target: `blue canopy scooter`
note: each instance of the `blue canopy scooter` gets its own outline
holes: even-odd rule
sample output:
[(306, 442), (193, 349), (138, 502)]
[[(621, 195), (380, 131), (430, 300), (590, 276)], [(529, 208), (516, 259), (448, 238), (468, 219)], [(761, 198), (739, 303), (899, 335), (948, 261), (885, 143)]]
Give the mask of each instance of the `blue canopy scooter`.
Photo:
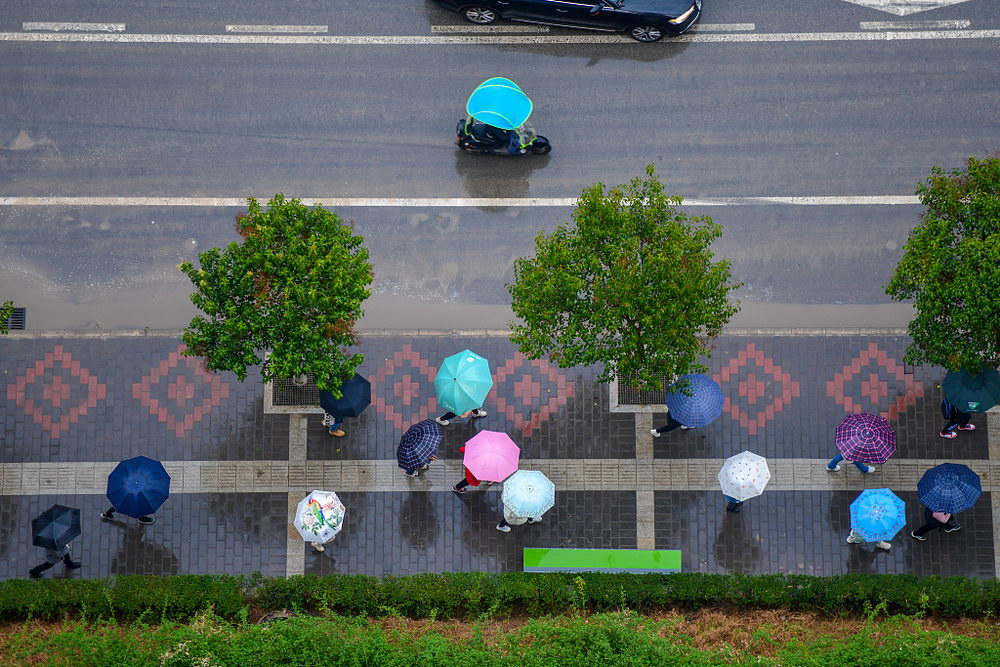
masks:
[(505, 153), (515, 155), (530, 153), (542, 155), (551, 152), (551, 145), (546, 137), (537, 134), (527, 122), (533, 107), (532, 102), (514, 81), (500, 77), (494, 77), (480, 84), (469, 97), (467, 104), (467, 117), (459, 121), (456, 130), (456, 144), (464, 151), (482, 153)]

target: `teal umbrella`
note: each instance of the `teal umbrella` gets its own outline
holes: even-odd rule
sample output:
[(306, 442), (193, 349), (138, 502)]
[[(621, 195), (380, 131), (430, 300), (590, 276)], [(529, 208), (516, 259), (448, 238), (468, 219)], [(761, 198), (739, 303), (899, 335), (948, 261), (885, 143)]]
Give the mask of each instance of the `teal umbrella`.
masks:
[(494, 77), (485, 81), (474, 90), (467, 102), (467, 113), (475, 119), (492, 126), (508, 130), (515, 130), (526, 122), (532, 111), (533, 103), (514, 81), (501, 77)]
[(964, 371), (950, 372), (944, 377), (943, 388), (946, 399), (961, 411), (966, 413), (985, 412), (1000, 402), (1000, 373), (994, 369), (976, 374), (971, 374)]
[(435, 378), (434, 383), (439, 404), (448, 410), (458, 415), (471, 410), (481, 408), (493, 384), (487, 359), (467, 349), (460, 353), (446, 358), (442, 364)]

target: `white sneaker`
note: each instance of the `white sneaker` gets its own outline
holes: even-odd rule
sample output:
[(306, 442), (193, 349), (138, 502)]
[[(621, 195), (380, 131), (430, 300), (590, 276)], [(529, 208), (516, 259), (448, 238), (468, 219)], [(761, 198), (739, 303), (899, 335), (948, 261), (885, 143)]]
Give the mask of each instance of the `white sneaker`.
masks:
[(891, 544), (888, 542), (884, 541), (880, 541), (876, 543), (876, 546), (881, 549), (888, 550), (892, 549), (891, 548)]
[(866, 466), (866, 468), (864, 472), (866, 474), (872, 474), (875, 472), (875, 468), (872, 466)]
[(661, 437), (660, 436), (660, 434), (658, 430), (654, 428), (650, 430), (651, 435), (655, 438)]
[(862, 541), (864, 540), (852, 538), (854, 537), (850, 535), (846, 538), (846, 542), (849, 544), (859, 544), (864, 542)]
[(439, 417), (436, 417), (434, 421), (443, 426), (446, 426), (450, 424), (450, 421)]
[(832, 472), (840, 471), (841, 468), (839, 464), (838, 464), (831, 468), (827, 464), (826, 469), (827, 471)]
[(511, 527), (508, 525), (501, 525), (499, 523), (496, 527), (499, 531), (503, 532), (508, 533), (511, 531)]
[(322, 544), (313, 542), (315, 543), (312, 543), (313, 548), (318, 552), (324, 552), (325, 548)]
[(682, 430), (689, 430), (694, 427), (692, 427), (681, 425), (680, 428)]
[(488, 412), (484, 410), (480, 409), (475, 409), (477, 410), (473, 410), (471, 416), (475, 418), (483, 418), (488, 416)]

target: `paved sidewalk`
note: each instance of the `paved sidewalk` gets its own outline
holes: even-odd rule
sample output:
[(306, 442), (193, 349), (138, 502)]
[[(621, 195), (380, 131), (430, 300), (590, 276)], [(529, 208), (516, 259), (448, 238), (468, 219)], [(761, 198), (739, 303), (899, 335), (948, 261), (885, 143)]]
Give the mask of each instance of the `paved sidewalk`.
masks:
[[(978, 430), (950, 441), (938, 438), (941, 369), (905, 367), (901, 361), (907, 339), (896, 336), (723, 336), (709, 365), (728, 396), (724, 416), (710, 427), (652, 438), (648, 431), (664, 414), (611, 412), (609, 387), (595, 383), (593, 368), (558, 369), (544, 361), (525, 360), (502, 335), (364, 336), (365, 373), (373, 382), (374, 403), (360, 419), (347, 421), (348, 438), (329, 438), (316, 415), (265, 414), (259, 375), (240, 383), (229, 373), (206, 375), (195, 360), (180, 356), (179, 339), (169, 336), (21, 336), (0, 338), (0, 578), (22, 577), (43, 553), (30, 545), (30, 519), (56, 501), (84, 510), (84, 531), (76, 549), (86, 566), (70, 576), (103, 576), (114, 573), (261, 572), (270, 575), (305, 572), (408, 573), (427, 571), (519, 569), (522, 546), (682, 549), (684, 570), (827, 574), (867, 571), (994, 577), (998, 510), (993, 500), (1000, 475), (1000, 452), (990, 453), (986, 417), (974, 417)], [(846, 544), (848, 506), (860, 489), (889, 485), (907, 501), (911, 525), (920, 520), (914, 485), (924, 470), (944, 460), (966, 463), (982, 475), (984, 494), (975, 508), (961, 516), (964, 530), (918, 543), (901, 533), (888, 555)], [(448, 490), (462, 476), (458, 447), (479, 428), (507, 430), (523, 449), (523, 467), (543, 470), (558, 484), (557, 503), (542, 524), (498, 533), (499, 487), (456, 495)], [(486, 406), (489, 418), (446, 427), (441, 461), (416, 481), (403, 477), (393, 460), (398, 437), (409, 423), (438, 414), (431, 380), (442, 358), (468, 346), (490, 359), (496, 385)], [(99, 521), (106, 476), (118, 460), (140, 454), (161, 459), (172, 476), (172, 494), (151, 527)], [(822, 466), (835, 452), (832, 430), (846, 412), (882, 412), (898, 427), (899, 451), (873, 475), (861, 475), (852, 467), (830, 474)], [(287, 524), (289, 509), (312, 488), (336, 489), (349, 509), (346, 527), (322, 555), (309, 549)], [(769, 458), (773, 475), (765, 495), (747, 502), (742, 515), (725, 514), (715, 475), (723, 458), (748, 448)]]

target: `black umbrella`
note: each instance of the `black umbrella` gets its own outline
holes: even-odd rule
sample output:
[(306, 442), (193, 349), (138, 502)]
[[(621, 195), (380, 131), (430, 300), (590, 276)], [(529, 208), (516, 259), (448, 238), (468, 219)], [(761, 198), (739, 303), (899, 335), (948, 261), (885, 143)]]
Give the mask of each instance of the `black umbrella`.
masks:
[(326, 413), (336, 418), (358, 417), (371, 402), (371, 386), (368, 380), (356, 373), (339, 388), (343, 396), (338, 400), (328, 391), (319, 391), (321, 406)]
[(59, 550), (81, 534), (80, 510), (56, 504), (32, 520), (32, 527), (33, 545), (54, 550)]

